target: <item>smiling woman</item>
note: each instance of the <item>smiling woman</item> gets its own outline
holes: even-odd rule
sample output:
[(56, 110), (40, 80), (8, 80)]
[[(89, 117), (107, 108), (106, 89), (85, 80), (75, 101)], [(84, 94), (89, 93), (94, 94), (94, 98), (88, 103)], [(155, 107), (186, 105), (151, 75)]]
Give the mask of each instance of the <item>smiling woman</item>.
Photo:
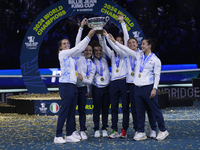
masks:
[(88, 59), (92, 59), (92, 48), (89, 44), (83, 52), (84, 56)]
[[(80, 128), (80, 135), (82, 140), (86, 140), (87, 138), (87, 136), (85, 132), (87, 130), (86, 125), (86, 104), (87, 98), (91, 98), (90, 89), (89, 91), (89, 86), (92, 82), (96, 71), (96, 68), (92, 60), (92, 47), (89, 45), (87, 45), (87, 46), (83, 52), (83, 54), (79, 53), (77, 55), (75, 59), (77, 64), (77, 68), (78, 76), (76, 85), (77, 85), (78, 92), (78, 96), (77, 100), (79, 116)], [(78, 33), (76, 39), (76, 44), (77, 46), (80, 42), (81, 36), (82, 36), (82, 32), (84, 27), (87, 23), (85, 19), (83, 19), (79, 28)]]
[(59, 48), (58, 49), (58, 53), (62, 50), (66, 50), (70, 49), (70, 43), (68, 39), (63, 39), (59, 41), (58, 44)]
[[(138, 133), (132, 138), (137, 141), (139, 140), (143, 140), (147, 139), (146, 134), (144, 128), (145, 118), (145, 114), (146, 106), (148, 106), (152, 112), (152, 117), (156, 119), (156, 121), (158, 124), (159, 130), (160, 130), (157, 136), (157, 138), (155, 133), (154, 139), (156, 137), (157, 140), (164, 140), (169, 134), (166, 128), (165, 129), (164, 119), (162, 113), (158, 104), (158, 95), (157, 91), (160, 78), (161, 68), (161, 62), (160, 60), (152, 51), (155, 46), (155, 43), (153, 39), (144, 39), (142, 42), (142, 51), (136, 52), (129, 48), (115, 41), (111, 35), (110, 39), (116, 44), (116, 46), (136, 59), (135, 70), (134, 68), (135, 73), (134, 84), (135, 84), (134, 89), (134, 94), (135, 106), (137, 121), (137, 129)], [(155, 130), (154, 128), (154, 132), (156, 132)], [(151, 137), (151, 132), (150, 135)]]
[[(58, 44), (58, 47), (59, 51), (58, 56), (60, 63), (61, 72), (61, 76), (59, 79), (59, 91), (61, 99), (61, 104), (60, 113), (57, 122), (57, 126), (56, 135), (54, 139), (55, 144), (56, 143), (77, 142), (81, 140), (75, 137), (80, 137), (76, 131), (75, 114), (77, 99), (78, 98), (77, 91), (76, 83), (77, 81), (77, 66), (75, 61), (74, 58), (78, 54), (82, 52), (86, 47), (90, 41), (94, 34), (94, 30), (90, 30), (90, 31), (86, 37), (74, 47), (70, 48), (69, 40), (65, 39), (61, 40)], [(67, 132), (64, 140), (62, 136), (63, 128), (66, 119), (67, 119), (66, 124), (66, 128)]]

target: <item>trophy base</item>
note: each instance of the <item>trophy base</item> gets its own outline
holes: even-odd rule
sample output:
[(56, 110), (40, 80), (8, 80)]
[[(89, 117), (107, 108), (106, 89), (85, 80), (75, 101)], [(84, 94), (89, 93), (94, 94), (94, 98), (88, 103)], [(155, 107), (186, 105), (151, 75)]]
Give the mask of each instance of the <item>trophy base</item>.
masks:
[(98, 34), (104, 35), (103, 34), (103, 30), (95, 30), (95, 33)]

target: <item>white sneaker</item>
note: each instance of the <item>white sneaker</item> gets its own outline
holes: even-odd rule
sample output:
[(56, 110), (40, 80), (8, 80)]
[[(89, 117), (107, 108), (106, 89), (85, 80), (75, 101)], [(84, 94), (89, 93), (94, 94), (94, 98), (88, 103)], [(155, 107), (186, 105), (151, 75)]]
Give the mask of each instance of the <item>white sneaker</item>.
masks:
[(65, 141), (68, 142), (79, 142), (81, 140), (76, 138), (72, 135), (69, 136), (65, 136)]
[(148, 139), (147, 138), (147, 137), (145, 133), (143, 132), (138, 132), (134, 137), (133, 139), (137, 141), (142, 140)]
[(88, 139), (88, 138), (85, 132), (83, 131), (81, 131), (80, 134), (82, 140), (84, 140)]
[(108, 137), (107, 130), (102, 130), (102, 137)]
[(114, 130), (113, 130), (109, 136), (109, 138), (118, 138), (120, 136), (119, 133)]
[(169, 133), (166, 129), (166, 131), (161, 132), (163, 131), (159, 131), (159, 132), (156, 138), (158, 140), (164, 140), (169, 134)]
[(80, 140), (81, 138), (81, 137), (77, 131), (74, 131), (72, 134), (74, 137)]
[(62, 138), (64, 137), (54, 137), (54, 143), (61, 144), (66, 143), (66, 141)]
[(138, 132), (137, 130), (134, 135), (135, 136)]
[(134, 141), (134, 137), (137, 135), (138, 131), (135, 131), (135, 133), (133, 139)]
[(95, 139), (96, 138), (99, 138), (100, 136), (100, 131), (98, 130), (96, 130), (94, 134)]
[(150, 134), (149, 137), (152, 138), (156, 138), (156, 131), (154, 130), (150, 130)]

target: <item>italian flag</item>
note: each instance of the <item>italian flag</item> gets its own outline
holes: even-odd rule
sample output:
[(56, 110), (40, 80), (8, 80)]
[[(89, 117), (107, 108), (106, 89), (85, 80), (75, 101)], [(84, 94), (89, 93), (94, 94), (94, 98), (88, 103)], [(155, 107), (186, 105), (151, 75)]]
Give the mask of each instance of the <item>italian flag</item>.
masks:
[(59, 110), (59, 105), (56, 103), (52, 103), (50, 107), (51, 112), (53, 113), (57, 113)]

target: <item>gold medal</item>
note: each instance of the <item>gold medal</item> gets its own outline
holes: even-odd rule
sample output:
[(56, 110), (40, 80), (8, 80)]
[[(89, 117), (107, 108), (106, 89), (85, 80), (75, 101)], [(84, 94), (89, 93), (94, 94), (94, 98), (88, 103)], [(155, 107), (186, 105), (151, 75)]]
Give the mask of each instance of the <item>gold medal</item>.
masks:
[(84, 78), (87, 79), (87, 77)]
[(131, 76), (134, 76), (134, 72), (131, 72)]
[(104, 78), (102, 76), (101, 81), (104, 81)]
[(78, 74), (79, 73), (75, 72), (75, 76), (78, 76)]
[(140, 79), (141, 75), (141, 74), (139, 74), (138, 76)]
[(119, 71), (119, 69), (116, 69), (117, 74)]

